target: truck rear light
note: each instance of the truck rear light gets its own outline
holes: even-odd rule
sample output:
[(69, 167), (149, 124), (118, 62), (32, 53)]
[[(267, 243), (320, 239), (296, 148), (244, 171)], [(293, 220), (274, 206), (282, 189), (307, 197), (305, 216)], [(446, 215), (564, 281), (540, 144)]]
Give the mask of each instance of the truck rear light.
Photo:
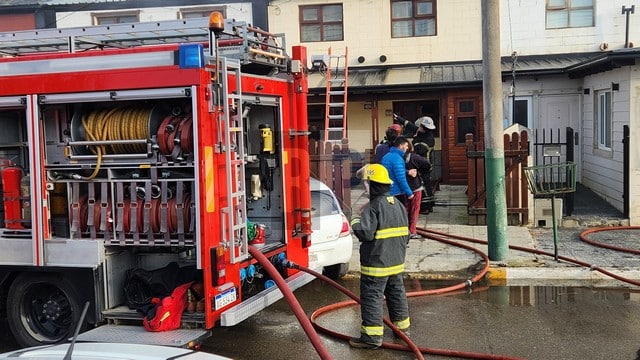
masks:
[(212, 268), (211, 266), (212, 278), (212, 286), (220, 286), (226, 282), (226, 271), (225, 250), (224, 246), (219, 246), (211, 250), (212, 254), (211, 253)]
[(350, 234), (350, 228), (348, 220), (344, 214), (342, 214), (342, 226), (341, 231), (339, 237), (341, 237), (346, 236)]

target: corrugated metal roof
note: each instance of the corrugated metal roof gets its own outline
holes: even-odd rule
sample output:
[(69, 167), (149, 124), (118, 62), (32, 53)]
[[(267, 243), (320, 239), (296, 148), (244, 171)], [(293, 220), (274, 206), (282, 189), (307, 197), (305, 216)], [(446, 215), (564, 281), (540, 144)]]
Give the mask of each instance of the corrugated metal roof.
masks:
[[(470, 62), (438, 63), (410, 66), (388, 66), (377, 68), (366, 68), (350, 67), (349, 72), (349, 89), (368, 88), (426, 86), (438, 87), (456, 85), (479, 83), (482, 81), (482, 61), (468, 61)], [(524, 75), (563, 74), (569, 68), (588, 61), (602, 54), (600, 53), (582, 53), (578, 54), (562, 54), (523, 56), (516, 58), (515, 69), (517, 74)], [(311, 73), (309, 83), (310, 88), (326, 88), (324, 73)], [(501, 68), (504, 76), (511, 74), (513, 63), (512, 57), (502, 57)]]

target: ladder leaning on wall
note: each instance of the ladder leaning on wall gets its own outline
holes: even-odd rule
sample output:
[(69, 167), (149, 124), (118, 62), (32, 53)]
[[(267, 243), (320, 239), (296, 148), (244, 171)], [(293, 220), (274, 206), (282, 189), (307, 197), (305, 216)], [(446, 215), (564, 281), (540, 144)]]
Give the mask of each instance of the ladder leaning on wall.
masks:
[(324, 139), (328, 141), (334, 141), (338, 142), (347, 137), (347, 99), (348, 77), (348, 48), (345, 47), (344, 54), (337, 55), (333, 55), (331, 47), (328, 47), (328, 62), (326, 72), (326, 85), (325, 130)]

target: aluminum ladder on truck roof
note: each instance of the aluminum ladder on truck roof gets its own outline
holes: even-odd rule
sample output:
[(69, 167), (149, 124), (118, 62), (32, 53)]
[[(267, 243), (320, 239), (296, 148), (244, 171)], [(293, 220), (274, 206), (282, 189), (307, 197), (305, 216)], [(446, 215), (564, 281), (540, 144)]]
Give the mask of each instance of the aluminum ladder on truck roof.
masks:
[[(147, 45), (161, 45), (175, 43), (204, 43), (210, 40), (209, 17), (187, 19), (133, 23), (64, 28), (52, 28), (0, 33), (0, 55), (10, 56), (19, 56), (43, 53), (93, 51), (114, 48), (126, 49)], [(286, 53), (284, 34), (274, 34), (248, 25), (244, 22), (225, 20), (225, 29), (217, 38), (219, 56), (241, 60), (241, 64), (283, 70), (288, 69), (289, 57)]]

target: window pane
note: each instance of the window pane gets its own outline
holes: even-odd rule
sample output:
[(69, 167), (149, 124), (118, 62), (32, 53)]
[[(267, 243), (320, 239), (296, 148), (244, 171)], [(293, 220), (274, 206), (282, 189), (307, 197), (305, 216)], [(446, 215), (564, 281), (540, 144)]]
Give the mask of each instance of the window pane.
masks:
[(474, 102), (472, 101), (461, 101), (459, 104), (459, 112), (473, 112), (474, 110)]
[(435, 35), (435, 20), (433, 19), (429, 19), (425, 20), (416, 20), (415, 25), (416, 27), (415, 32), (415, 36), (434, 35)]
[(433, 13), (433, 5), (431, 1), (427, 1), (429, 2), (421, 2), (417, 3), (417, 14), (415, 15), (432, 15)]
[(470, 133), (474, 135), (474, 140), (477, 140), (476, 127), (476, 117), (459, 117), (457, 120), (457, 143), (464, 143), (466, 134)]
[(566, 6), (566, 0), (548, 0), (548, 4), (547, 7), (562, 7)]
[(98, 18), (97, 21), (98, 25), (105, 25), (112, 24), (116, 24), (117, 22), (115, 18)]
[(413, 17), (412, 16), (412, 2), (410, 1), (402, 1), (400, 2), (396, 2), (392, 3), (392, 19), (407, 18)]
[(312, 212), (312, 216), (326, 216), (340, 213), (339, 210), (336, 206), (331, 194), (324, 191), (311, 191)]
[(324, 41), (332, 41), (341, 40), (343, 39), (342, 32), (342, 26), (340, 25), (325, 25), (323, 29), (324, 29)]
[(580, 27), (593, 26), (593, 13), (591, 9), (585, 10), (577, 10), (571, 11), (570, 16), (570, 23), (572, 27)]
[(301, 27), (301, 41), (306, 42), (308, 42), (321, 41), (320, 32), (320, 25), (307, 25)]
[(546, 28), (557, 28), (568, 27), (568, 11), (555, 11), (551, 12), (547, 12), (547, 21)]
[(412, 25), (413, 25), (411, 21), (395, 21), (392, 25), (392, 37), (396, 38), (399, 37), (409, 37), (413, 35), (412, 32)]
[(605, 101), (606, 104), (605, 109), (606, 109), (604, 121), (605, 123), (605, 138), (604, 145), (608, 148), (612, 147), (611, 146), (611, 135), (610, 137), (611, 131), (611, 92), (606, 92), (605, 95), (606, 100)]
[(302, 11), (302, 21), (318, 21), (319, 19), (318, 12), (318, 8), (304, 8)]
[(593, 0), (572, 0), (571, 5), (573, 8), (580, 7), (592, 7), (593, 5)]
[(342, 21), (342, 6), (340, 5), (330, 5), (332, 6), (327, 6), (323, 7), (323, 22), (340, 21)]
[(528, 127), (528, 101), (526, 100), (515, 100), (514, 113), (514, 122), (522, 125), (526, 127)]
[(138, 18), (135, 16), (122, 16), (124, 17), (120, 17), (119, 20), (120, 23), (133, 23), (138, 22)]

